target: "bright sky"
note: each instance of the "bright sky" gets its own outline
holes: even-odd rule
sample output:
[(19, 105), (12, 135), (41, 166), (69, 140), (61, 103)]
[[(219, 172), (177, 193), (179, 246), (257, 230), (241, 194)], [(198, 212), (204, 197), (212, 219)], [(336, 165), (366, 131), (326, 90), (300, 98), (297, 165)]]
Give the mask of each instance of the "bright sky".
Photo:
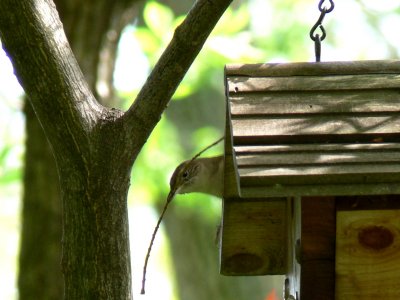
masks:
[[(326, 43), (322, 45), (322, 61), (365, 59), (386, 59), (389, 54), (385, 44), (385, 39), (397, 52), (400, 48), (400, 40), (397, 35), (400, 27), (400, 15), (393, 15), (383, 18), (378, 18), (378, 23), (369, 25), (365, 15), (360, 9), (356, 1), (337, 1), (334, 11), (325, 17), (324, 23), (328, 36), (333, 36), (338, 40), (338, 44), (335, 48), (329, 47)], [(20, 188), (15, 186), (1, 192), (0, 211), (0, 229), (0, 299), (8, 300), (17, 299), (17, 291), (15, 285), (16, 259), (18, 251), (19, 213), (19, 204)], [(24, 136), (24, 120), (21, 111), (21, 99), (22, 91), (13, 73), (11, 65), (4, 52), (0, 51), (0, 150), (7, 143), (17, 144), (7, 164), (11, 166), (20, 164), (23, 151), (22, 144)], [(117, 89), (130, 90), (134, 87), (140, 87), (147, 76), (149, 65), (131, 34), (133, 27), (128, 27), (122, 38), (115, 77)], [(133, 284), (135, 296), (139, 295), (143, 262), (153, 227), (158, 218), (150, 208), (142, 206), (137, 206), (129, 212), (132, 214), (131, 234), (137, 227), (141, 228), (141, 236), (132, 236), (132, 243), (133, 271), (135, 275)], [(172, 286), (166, 274), (170, 261), (165, 256), (165, 252), (160, 251), (161, 247), (165, 247), (165, 239), (159, 233), (152, 255), (148, 271), (147, 288), (147, 294), (138, 298), (147, 300), (164, 299), (173, 299)], [(273, 13), (268, 0), (253, 0), (250, 7), (252, 16), (252, 23), (254, 32), (261, 32), (271, 27), (270, 21)], [(317, 19), (319, 15), (317, 8), (318, 1), (303, 1), (298, 5), (293, 5), (293, 13), (309, 21), (311, 27)], [(399, 7), (398, 0), (363, 0), (369, 10), (378, 15), (387, 14)], [(383, 32), (378, 36), (372, 29), (377, 26)], [(310, 40), (310, 61), (313, 60), (313, 46)], [(0, 173), (4, 166), (0, 166)], [(308, 35), (308, 31), (303, 34)]]

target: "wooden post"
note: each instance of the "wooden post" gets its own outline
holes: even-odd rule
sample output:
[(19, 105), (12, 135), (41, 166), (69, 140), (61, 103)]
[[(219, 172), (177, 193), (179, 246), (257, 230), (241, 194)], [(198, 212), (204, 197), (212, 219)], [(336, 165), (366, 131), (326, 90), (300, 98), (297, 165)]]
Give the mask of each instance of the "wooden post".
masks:
[(309, 300), (334, 300), (335, 280), (335, 202), (333, 197), (303, 197), (301, 203), (301, 249), (300, 253), (301, 257), (301, 273), (300, 284), (301, 288), (300, 299)]

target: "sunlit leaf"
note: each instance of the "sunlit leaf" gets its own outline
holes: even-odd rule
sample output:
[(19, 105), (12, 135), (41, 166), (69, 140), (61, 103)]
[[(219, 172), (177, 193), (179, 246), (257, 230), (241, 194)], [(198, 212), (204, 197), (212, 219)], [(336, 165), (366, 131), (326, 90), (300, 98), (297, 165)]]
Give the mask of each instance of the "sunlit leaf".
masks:
[(235, 10), (228, 8), (217, 25), (212, 35), (220, 35), (222, 34), (227, 36), (231, 36), (241, 31), (245, 30), (245, 28), (249, 26), (250, 16), (247, 5), (242, 4), (239, 9)]
[(16, 182), (21, 180), (22, 177), (21, 170), (20, 168), (15, 168), (11, 169), (7, 169), (4, 173), (5, 174), (0, 174), (0, 185), (4, 185)]
[(174, 14), (170, 8), (158, 2), (151, 1), (146, 4), (143, 14), (144, 18), (147, 25), (156, 37), (157, 36), (161, 41), (165, 35), (169, 32), (172, 26), (174, 19)]
[(192, 94), (194, 90), (193, 89), (191, 85), (186, 83), (182, 82), (179, 86), (174, 95), (173, 96), (173, 100), (181, 100), (186, 98)]
[(11, 148), (11, 145), (5, 145), (0, 151), (0, 165), (3, 165), (5, 161), (7, 156), (10, 152)]
[(184, 20), (186, 16), (182, 15), (177, 17), (176, 17), (173, 23), (173, 27), (175, 28), (179, 26)]
[(154, 55), (155, 52), (159, 51), (159, 50), (161, 46), (160, 40), (153, 34), (153, 32), (146, 28), (140, 27), (134, 31), (134, 35), (140, 44), (142, 50), (148, 55)]

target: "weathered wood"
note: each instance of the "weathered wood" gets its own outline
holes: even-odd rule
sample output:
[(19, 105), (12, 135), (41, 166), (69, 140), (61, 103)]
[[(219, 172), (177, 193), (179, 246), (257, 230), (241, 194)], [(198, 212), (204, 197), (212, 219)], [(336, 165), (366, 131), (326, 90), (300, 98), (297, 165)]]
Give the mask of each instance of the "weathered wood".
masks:
[(236, 160), (233, 154), (233, 144), (232, 140), (233, 140), (232, 136), (231, 123), (229, 106), (227, 102), (226, 109), (226, 124), (225, 143), (225, 147), (224, 178), (224, 198), (238, 198), (240, 189), (239, 184), (238, 174), (236, 164)]
[(324, 153), (312, 152), (300, 153), (296, 152), (280, 153), (254, 154), (249, 154), (243, 155), (237, 154), (237, 163), (238, 167), (244, 167), (274, 166), (278, 167), (283, 166), (302, 165), (306, 164), (315, 165), (321, 164), (322, 165), (346, 163), (354, 164), (363, 163), (374, 161), (378, 163), (382, 162), (391, 163), (400, 163), (400, 150), (395, 151), (379, 152), (368, 152), (364, 151), (352, 152)]
[(281, 153), (291, 153), (295, 152), (304, 153), (340, 153), (343, 151), (366, 151), (376, 153), (374, 152), (399, 151), (400, 149), (400, 143), (383, 143), (361, 144), (306, 144), (284, 145), (273, 145), (261, 146), (257, 145), (249, 146), (234, 146), (234, 150), (237, 155), (254, 154), (260, 154), (280, 152)]
[(400, 62), (397, 60), (366, 60), (364, 61), (348, 61), (311, 63), (307, 62), (291, 63), (250, 64), (230, 64), (225, 67), (225, 74), (228, 76), (232, 76), (236, 75), (257, 77), (270, 76), (293, 76), (306, 75), (310, 76), (315, 75), (340, 75), (347, 74), (351, 75), (358, 74), (389, 74), (391, 73), (400, 74)]
[(400, 281), (400, 254), (399, 250), (400, 244), (400, 210), (365, 210), (363, 211), (338, 211), (337, 216), (336, 263), (336, 299), (361, 299), (365, 300), (380, 299), (396, 300), (400, 298), (400, 290), (397, 288)]
[(399, 112), (400, 92), (398, 89), (379, 89), (375, 90), (370, 90), (326, 91), (319, 93), (312, 91), (283, 92), (263, 93), (257, 92), (245, 93), (235, 93), (230, 95), (231, 112), (232, 116), (281, 114), (285, 115), (302, 114), (321, 114), (344, 113), (371, 112)]
[(326, 165), (322, 166), (318, 165), (306, 165), (281, 167), (277, 166), (273, 167), (269, 166), (260, 166), (257, 168), (243, 168), (239, 169), (241, 186), (254, 186), (279, 184), (283, 185), (312, 184), (321, 184), (338, 183), (347, 184), (351, 179), (351, 183), (390, 183), (399, 182), (400, 178), (400, 164), (375, 164), (372, 161), (368, 164), (346, 164)]
[[(334, 198), (330, 197), (310, 197), (312, 198), (303, 197), (301, 203), (301, 247), (300, 256), (301, 258), (300, 299), (313, 300), (327, 300), (334, 299), (335, 285), (335, 204)], [(348, 298), (338, 298), (342, 300)]]
[[(235, 163), (238, 170), (240, 185), (240, 195), (248, 197), (260, 197), (264, 194), (276, 196), (295, 195), (300, 192), (306, 195), (318, 195), (318, 187), (324, 195), (356, 193), (345, 186), (357, 187), (359, 195), (368, 192), (380, 194), (387, 191), (398, 192), (395, 183), (400, 183), (399, 169), (400, 147), (400, 61), (364, 61), (356, 62), (273, 64), (235, 65), (226, 67), (226, 88), (229, 112), (229, 129), (235, 154)], [(375, 184), (375, 189), (368, 187)]]
[(400, 198), (398, 194), (388, 192), (384, 195), (364, 195), (336, 197), (336, 209), (340, 211), (348, 211), (371, 210), (400, 209)]
[[(247, 228), (263, 231), (252, 223), (261, 224), (250, 207), (256, 200), (266, 204), (258, 207), (261, 213), (273, 209), (270, 199), (294, 197), (318, 196), (308, 199), (302, 213), (302, 242), (303, 254), (301, 268), (301, 299), (334, 299), (334, 277), (335, 203), (332, 198), (322, 196), (400, 194), (400, 61), (367, 61), (355, 62), (236, 65), (226, 67), (227, 122), (226, 133), (230, 140), (227, 153), (232, 156), (232, 165), (235, 171), (239, 197), (224, 198), (224, 220), (230, 220), (223, 227), (225, 238), (222, 242), (221, 263), (226, 271), (227, 259), (242, 250), (249, 254), (248, 249), (259, 249), (259, 240), (252, 238), (258, 233), (246, 232)], [(299, 290), (290, 285), (296, 278), (295, 273), (299, 271), (293, 263), (293, 257), (287, 252), (287, 272), (292, 274), (289, 282), (289, 290), (294, 293)], [(234, 263), (230, 274), (241, 275), (249, 274), (247, 264)], [(270, 261), (271, 255), (268, 251), (260, 255), (260, 261)], [(286, 238), (289, 247), (293, 250), (294, 241)], [(273, 268), (268, 266), (263, 272), (270, 275)], [(235, 262), (240, 261), (242, 256), (236, 256)], [(287, 232), (292, 239), (293, 233)], [(276, 242), (273, 247), (279, 248)]]
[(277, 185), (251, 186), (245, 186), (241, 187), (241, 197), (246, 198), (253, 198), (264, 199), (266, 196), (271, 197), (305, 196), (317, 196), (324, 195), (322, 196), (349, 195), (379, 195), (400, 194), (400, 185), (398, 182), (392, 183), (357, 184), (347, 182), (342, 184), (332, 184), (320, 185), (315, 183), (306, 185), (301, 185), (287, 186), (276, 184)]
[(266, 201), (253, 201), (249, 199), (245, 201), (239, 201), (225, 200), (223, 208), (223, 225), (221, 249), (221, 266), (220, 273), (226, 275), (269, 275), (285, 274), (287, 266), (286, 263), (286, 245), (287, 241), (286, 234), (286, 198), (280, 198), (278, 199), (270, 199)]
[(310, 76), (266, 77), (232, 77), (228, 79), (228, 91), (231, 93), (255, 92), (278, 91), (308, 91), (347, 90), (351, 90), (367, 88), (371, 89), (396, 88), (400, 87), (400, 75), (396, 74), (384, 74), (374, 75), (348, 75), (342, 76), (338, 75), (334, 76)]
[[(239, 138), (249, 137), (253, 138), (258, 137), (262, 138), (286, 136), (290, 136), (294, 137), (298, 136), (331, 135), (380, 135), (391, 134), (400, 138), (400, 112), (391, 114), (376, 116), (352, 116), (344, 115), (333, 117), (335, 116), (299, 117), (293, 116), (289, 118), (284, 118), (272, 117), (267, 119), (263, 118), (232, 119), (232, 127), (234, 138)], [(312, 143), (312, 137), (308, 140)]]
[(294, 197), (292, 198), (287, 198), (287, 213), (288, 231), (287, 235), (288, 243), (287, 245), (288, 249), (288, 256), (287, 261), (288, 267), (286, 272), (286, 276), (284, 288), (284, 299), (291, 299), (288, 297), (292, 296), (296, 300), (300, 294), (301, 260), (301, 199), (298, 197)]

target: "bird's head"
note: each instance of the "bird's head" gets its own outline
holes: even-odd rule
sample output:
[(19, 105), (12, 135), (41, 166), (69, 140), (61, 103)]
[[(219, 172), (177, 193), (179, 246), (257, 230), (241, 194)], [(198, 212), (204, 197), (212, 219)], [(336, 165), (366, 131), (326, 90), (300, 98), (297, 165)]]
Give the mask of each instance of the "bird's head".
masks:
[(171, 178), (170, 183), (170, 191), (176, 194), (180, 194), (189, 193), (194, 191), (193, 189), (196, 185), (196, 184), (201, 167), (197, 160), (189, 160), (180, 164), (175, 170)]

